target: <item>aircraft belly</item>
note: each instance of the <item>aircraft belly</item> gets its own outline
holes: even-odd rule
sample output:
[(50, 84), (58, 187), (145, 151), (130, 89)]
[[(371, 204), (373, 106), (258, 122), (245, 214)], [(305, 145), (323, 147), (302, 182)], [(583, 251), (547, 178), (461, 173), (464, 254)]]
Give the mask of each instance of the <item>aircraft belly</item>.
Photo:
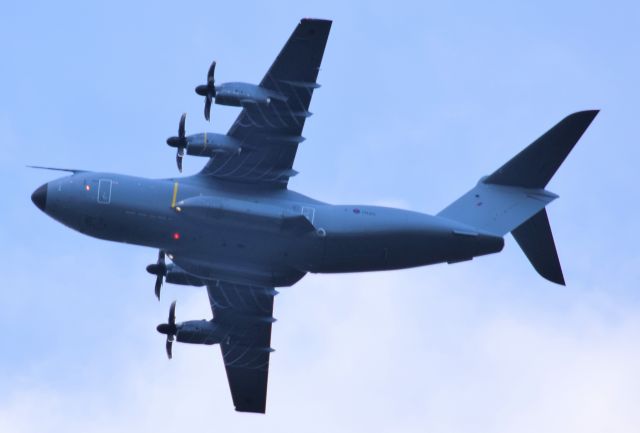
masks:
[(400, 269), (427, 265), (445, 262), (455, 262), (469, 260), (476, 256), (501, 251), (503, 244), (502, 238), (487, 236), (465, 237), (452, 233), (415, 232), (400, 231), (385, 233), (354, 234), (338, 236), (326, 236), (326, 251), (322, 265), (317, 272), (334, 273)]
[(321, 272), (355, 272), (403, 268), (429, 264), (446, 261), (435, 240), (413, 235), (407, 236), (396, 233), (383, 234), (377, 233), (326, 237), (326, 251)]
[(279, 287), (292, 285), (299, 280), (314, 263), (318, 263), (323, 255), (319, 245), (315, 246), (306, 241), (306, 237), (297, 237), (275, 232), (241, 228), (220, 222), (213, 222), (209, 224), (201, 224), (185, 231), (185, 236), (169, 250), (174, 258), (174, 262), (188, 272), (205, 279), (218, 279), (241, 284), (250, 284)]
[(399, 269), (445, 262), (454, 262), (468, 260), (476, 256), (501, 251), (503, 244), (502, 238), (479, 233), (472, 233), (454, 222), (433, 216), (387, 208), (356, 206), (335, 207), (333, 215), (321, 215), (316, 223), (326, 231), (325, 250), (321, 266), (311, 271), (328, 273), (341, 272), (352, 272)]

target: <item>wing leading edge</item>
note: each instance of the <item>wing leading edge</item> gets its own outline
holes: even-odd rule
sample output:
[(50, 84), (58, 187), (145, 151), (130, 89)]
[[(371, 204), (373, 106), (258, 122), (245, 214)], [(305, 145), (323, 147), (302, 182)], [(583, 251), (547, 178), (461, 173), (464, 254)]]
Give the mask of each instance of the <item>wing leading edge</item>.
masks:
[(244, 150), (239, 154), (220, 154), (212, 157), (201, 173), (219, 179), (248, 183), (272, 185), (281, 188), (285, 188), (290, 177), (297, 174), (292, 168), (298, 146), (304, 139), (301, 135), (306, 118), (310, 116), (309, 107), (314, 88), (320, 87), (316, 81), (332, 22), (328, 20), (310, 19), (302, 19), (262, 80), (260, 86), (280, 94), (279, 98), (273, 98), (269, 104), (245, 103), (243, 109), (227, 134), (240, 142)]
[(236, 411), (244, 412), (265, 413), (269, 364), (271, 332), (271, 326), (273, 322), (273, 299), (277, 292), (272, 288), (242, 285), (219, 281), (206, 285), (215, 322), (228, 328), (228, 339), (220, 344), (232, 398)]

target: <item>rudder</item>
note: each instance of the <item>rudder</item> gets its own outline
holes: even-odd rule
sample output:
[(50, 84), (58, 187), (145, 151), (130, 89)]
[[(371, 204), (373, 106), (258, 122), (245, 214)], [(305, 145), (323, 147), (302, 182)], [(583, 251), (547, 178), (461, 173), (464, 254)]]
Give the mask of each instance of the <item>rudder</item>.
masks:
[(543, 277), (548, 280), (561, 285), (565, 285), (565, 281), (547, 215), (546, 210), (544, 208), (524, 223), (511, 232), (516, 241), (525, 254), (528, 259), (538, 273)]

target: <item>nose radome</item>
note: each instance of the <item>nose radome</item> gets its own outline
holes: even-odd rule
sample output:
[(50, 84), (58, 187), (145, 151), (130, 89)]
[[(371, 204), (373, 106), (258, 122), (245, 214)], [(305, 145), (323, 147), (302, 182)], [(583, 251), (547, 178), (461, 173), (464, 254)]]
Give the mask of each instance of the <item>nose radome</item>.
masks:
[(33, 202), (40, 210), (44, 212), (46, 204), (47, 196), (47, 190), (48, 184), (44, 184), (35, 190), (32, 195), (31, 198)]

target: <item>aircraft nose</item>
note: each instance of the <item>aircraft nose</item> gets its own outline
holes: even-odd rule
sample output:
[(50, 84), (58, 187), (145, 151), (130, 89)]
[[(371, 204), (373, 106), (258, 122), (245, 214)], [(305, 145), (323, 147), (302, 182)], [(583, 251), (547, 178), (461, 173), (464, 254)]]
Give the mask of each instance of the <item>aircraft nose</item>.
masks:
[(47, 196), (47, 192), (48, 184), (44, 184), (36, 189), (33, 193), (31, 197), (32, 201), (40, 210), (44, 212), (46, 204)]

